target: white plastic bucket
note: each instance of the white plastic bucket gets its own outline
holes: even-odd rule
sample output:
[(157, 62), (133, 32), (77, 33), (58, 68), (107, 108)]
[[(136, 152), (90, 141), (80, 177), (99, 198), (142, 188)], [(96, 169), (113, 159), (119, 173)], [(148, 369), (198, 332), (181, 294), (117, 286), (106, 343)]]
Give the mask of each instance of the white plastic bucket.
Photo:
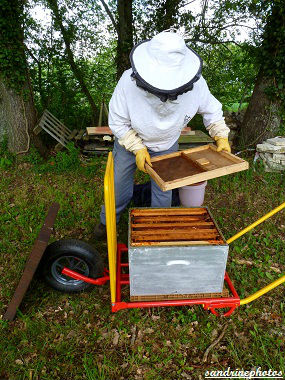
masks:
[(205, 190), (207, 183), (207, 181), (203, 181), (189, 186), (184, 186), (180, 188), (179, 189), (179, 196), (181, 205), (185, 207), (198, 207), (202, 206), (203, 202), (204, 202)]

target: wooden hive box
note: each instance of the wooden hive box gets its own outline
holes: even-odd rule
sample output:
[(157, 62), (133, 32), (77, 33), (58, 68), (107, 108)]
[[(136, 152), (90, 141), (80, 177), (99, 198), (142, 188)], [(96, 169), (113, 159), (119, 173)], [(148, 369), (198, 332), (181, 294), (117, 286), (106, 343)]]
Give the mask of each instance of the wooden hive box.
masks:
[(228, 252), (228, 246), (207, 208), (179, 208), (161, 209), (140, 208), (130, 210), (129, 219), (129, 247), (128, 245), (130, 280), (130, 301), (187, 298), (195, 298), (195, 296), (211, 297), (211, 293), (215, 295), (222, 295), (225, 271)]
[(207, 180), (248, 169), (248, 162), (228, 152), (217, 152), (215, 145), (206, 145), (182, 151), (156, 157), (151, 159), (152, 167), (146, 164), (146, 170), (164, 192), (165, 191)]

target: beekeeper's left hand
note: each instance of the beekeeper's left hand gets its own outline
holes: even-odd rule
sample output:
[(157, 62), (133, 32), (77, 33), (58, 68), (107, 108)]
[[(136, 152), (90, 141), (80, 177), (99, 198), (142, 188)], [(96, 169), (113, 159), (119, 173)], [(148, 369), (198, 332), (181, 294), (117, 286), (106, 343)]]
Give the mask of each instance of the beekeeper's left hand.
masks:
[(221, 137), (215, 136), (214, 139), (216, 143), (217, 147), (217, 152), (219, 152), (223, 150), (229, 152), (229, 153), (231, 152), (231, 148), (228, 141), (228, 138), (224, 137)]

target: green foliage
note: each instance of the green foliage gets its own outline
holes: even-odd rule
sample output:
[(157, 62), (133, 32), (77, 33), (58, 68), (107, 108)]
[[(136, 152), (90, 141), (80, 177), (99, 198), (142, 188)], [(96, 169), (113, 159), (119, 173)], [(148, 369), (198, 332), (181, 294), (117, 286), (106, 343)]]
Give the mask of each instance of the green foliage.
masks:
[(46, 161), (41, 157), (37, 150), (33, 147), (30, 148), (29, 154), (25, 157), (25, 161), (30, 163), (34, 165), (34, 170), (38, 173), (55, 173), (59, 174), (61, 173), (73, 171), (78, 169), (80, 165), (80, 150), (75, 146), (73, 142), (68, 142), (66, 150), (59, 151), (55, 156), (51, 157)]
[(80, 155), (79, 157), (80, 152), (79, 149), (74, 146), (74, 143), (70, 142), (67, 145), (67, 150), (59, 151), (54, 158), (55, 159), (51, 158), (48, 162), (48, 164), (52, 166), (54, 172), (57, 173), (62, 173), (66, 171), (74, 170), (78, 168), (80, 164)]
[(29, 152), (27, 156), (25, 157), (25, 161), (31, 163), (31, 164), (40, 166), (40, 165), (44, 164), (44, 160), (43, 158), (39, 153), (36, 148), (32, 145), (29, 150)]
[(10, 88), (20, 91), (26, 81), (26, 73), (27, 69), (24, 51), (22, 25), (24, 17), (23, 1), (19, 0), (1, 0), (0, 5), (0, 73), (2, 78), (3, 78)]
[(210, 45), (196, 47), (204, 61), (203, 75), (207, 81), (209, 87), (211, 91), (226, 108), (233, 108), (233, 104), (243, 102), (241, 103), (246, 103), (249, 101), (254, 85), (256, 74), (258, 69), (256, 62), (255, 57), (251, 55), (247, 48), (247, 43), (242, 46), (237, 46), (233, 44), (229, 44), (226, 49), (222, 45), (208, 46)]
[(224, 105), (226, 110), (230, 112), (236, 112), (246, 109), (248, 105), (248, 103), (233, 103), (231, 104), (226, 104)]
[(4, 170), (12, 166), (15, 160), (15, 155), (8, 150), (8, 140), (7, 136), (4, 136), (3, 140), (0, 143), (0, 169), (4, 169)]
[[(268, 1), (269, 11), (266, 19), (266, 23), (263, 35), (262, 47), (259, 51), (258, 58), (264, 75), (270, 78), (275, 78), (272, 87), (267, 89), (269, 95), (279, 98), (284, 103), (285, 99), (285, 60), (284, 62), (285, 51), (285, 2), (281, 0)], [(285, 110), (283, 103), (283, 113)]]

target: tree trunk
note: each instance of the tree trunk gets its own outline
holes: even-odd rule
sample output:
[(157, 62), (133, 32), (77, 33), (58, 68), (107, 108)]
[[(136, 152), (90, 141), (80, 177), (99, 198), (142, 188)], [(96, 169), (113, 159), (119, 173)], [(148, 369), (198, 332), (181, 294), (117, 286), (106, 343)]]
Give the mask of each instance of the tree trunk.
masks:
[(250, 101), (242, 122), (238, 144), (241, 147), (253, 147), (260, 143), (268, 138), (276, 136), (279, 130), (281, 121), (280, 110), (280, 101), (275, 98), (271, 99), (267, 96), (264, 90), (273, 84), (273, 79), (264, 77), (262, 72), (260, 69)]
[(269, 13), (266, 18), (267, 23), (264, 29), (262, 45), (258, 50), (259, 56), (260, 68), (250, 102), (242, 123), (238, 144), (242, 147), (254, 146), (270, 137), (276, 136), (280, 131), (282, 105), (285, 95), (284, 91), (285, 79), (284, 73), (285, 71), (284, 59), (285, 49), (285, 6), (283, 1), (272, 1)]
[(29, 148), (31, 140), (43, 155), (47, 151), (41, 142), (40, 137), (33, 135), (32, 131), (36, 123), (37, 116), (33, 100), (32, 90), (30, 84), (28, 67), (24, 49), (23, 36), (24, 35), (22, 27), (23, 23), (24, 5), (24, 0), (3, 0), (0, 3), (0, 17), (1, 21), (0, 38), (0, 49), (1, 53), (0, 70), (0, 138), (7, 134), (8, 140), (8, 147), (10, 151), (16, 153), (27, 152)]
[(71, 40), (70, 35), (68, 31), (64, 26), (62, 17), (59, 11), (57, 0), (48, 0), (49, 5), (54, 14), (56, 22), (62, 34), (63, 39), (65, 44), (65, 51), (67, 56), (67, 60), (75, 77), (78, 81), (80, 85), (82, 91), (85, 95), (90, 105), (92, 112), (92, 120), (95, 124), (96, 117), (99, 112), (90, 92), (87, 87), (82, 73), (75, 61), (73, 53), (71, 49)]
[(23, 91), (25, 95), (19, 93), (5, 85), (3, 81), (0, 81), (0, 96), (1, 100), (0, 107), (0, 136), (7, 136), (8, 140), (8, 150), (16, 154), (28, 152), (31, 143), (33, 143), (44, 157), (47, 153), (47, 149), (43, 144), (39, 136), (34, 135), (32, 131), (36, 124), (37, 120), (37, 115), (32, 96), (30, 95), (28, 83), (24, 86)]
[(118, 23), (117, 27), (118, 31), (117, 50), (117, 78), (118, 80), (126, 69), (130, 68), (130, 62), (129, 57), (131, 50), (133, 46), (133, 28), (132, 5), (132, 0), (118, 0), (117, 3), (118, 19)]

